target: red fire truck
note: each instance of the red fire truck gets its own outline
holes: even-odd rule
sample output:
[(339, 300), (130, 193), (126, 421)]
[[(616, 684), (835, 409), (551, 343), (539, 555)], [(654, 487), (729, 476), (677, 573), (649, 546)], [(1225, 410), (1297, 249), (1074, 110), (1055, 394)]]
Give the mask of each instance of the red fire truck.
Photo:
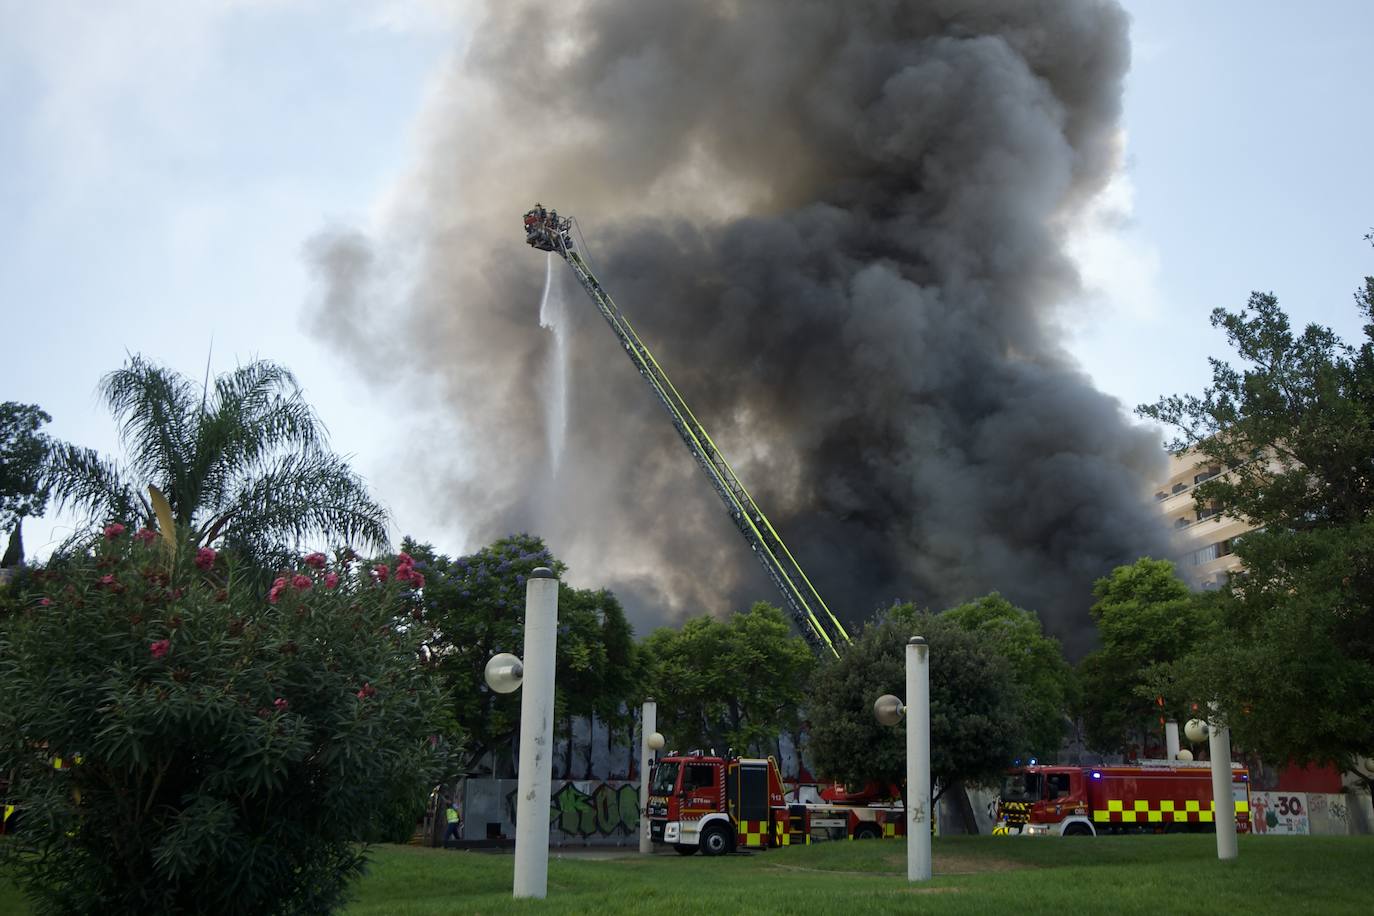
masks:
[(647, 810), (652, 841), (673, 846), (680, 855), (692, 855), (699, 849), (706, 855), (721, 855), (739, 848), (767, 848), (809, 843), (816, 839), (865, 839), (905, 835), (901, 804), (885, 803), (859, 804), (825, 800), (809, 803), (790, 800), (776, 763), (772, 758), (721, 757), (697, 752), (685, 755), (670, 754), (658, 761), (651, 778)]
[[(1070, 767), (1066, 766), (1031, 766), (1010, 771), (1004, 779), (993, 833), (1076, 836), (1129, 833), (1213, 832), (1215, 828), (1210, 764), (1205, 762), (1143, 761), (1137, 766)], [(1249, 832), (1249, 791), (1248, 770), (1236, 764), (1230, 766), (1238, 832)]]

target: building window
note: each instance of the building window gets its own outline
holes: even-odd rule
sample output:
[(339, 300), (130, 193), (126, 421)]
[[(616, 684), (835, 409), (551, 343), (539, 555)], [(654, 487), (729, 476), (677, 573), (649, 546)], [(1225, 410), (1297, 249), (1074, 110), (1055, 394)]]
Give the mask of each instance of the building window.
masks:
[(1199, 473), (1194, 476), (1193, 483), (1198, 484), (1217, 476), (1222, 472), (1220, 466), (1211, 466), (1204, 471)]
[(1170, 494), (1162, 490), (1155, 493), (1154, 497), (1157, 501), (1161, 501), (1168, 498)]
[(1192, 524), (1191, 520), (1186, 517), (1181, 517), (1175, 520), (1174, 527), (1177, 529), (1186, 528)]
[(1171, 490), (1171, 493), (1176, 494), (1183, 491), (1187, 489), (1188, 485), (1182, 482), (1179, 482), (1174, 485)]
[(1197, 520), (1201, 521), (1218, 515), (1220, 510), (1217, 504), (1213, 503), (1205, 506), (1201, 506), (1197, 508)]
[(1196, 566), (1201, 565), (1218, 557), (1218, 544), (1213, 544), (1193, 552), (1191, 556), (1192, 565)]
[(1232, 539), (1226, 539), (1192, 552), (1189, 556), (1191, 564), (1195, 566), (1202, 565), (1220, 557), (1228, 556), (1233, 552), (1232, 545)]

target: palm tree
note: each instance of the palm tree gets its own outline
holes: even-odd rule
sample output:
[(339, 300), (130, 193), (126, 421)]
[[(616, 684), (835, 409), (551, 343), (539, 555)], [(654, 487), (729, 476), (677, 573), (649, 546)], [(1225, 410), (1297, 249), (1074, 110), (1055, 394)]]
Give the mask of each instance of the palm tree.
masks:
[(147, 494), (150, 483), (166, 496), (179, 533), (196, 546), (216, 545), (236, 549), (260, 561), (276, 560), (308, 538), (317, 537), (383, 549), (387, 544), (387, 515), (343, 459), (328, 449), (324, 426), (304, 399), (291, 371), (268, 361), (256, 361), (198, 385), (186, 377), (134, 355), (125, 367), (105, 375), (98, 388), (118, 423), (128, 464), (122, 465), (93, 451), (63, 443), (54, 446), (47, 478), (55, 505), (86, 511), (96, 521), (141, 521), (154, 527), (155, 513)]

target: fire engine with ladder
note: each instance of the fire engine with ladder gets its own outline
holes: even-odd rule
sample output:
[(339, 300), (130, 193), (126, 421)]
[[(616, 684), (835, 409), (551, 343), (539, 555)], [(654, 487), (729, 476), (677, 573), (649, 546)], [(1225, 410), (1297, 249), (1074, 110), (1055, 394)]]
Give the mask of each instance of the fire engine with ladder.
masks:
[[(789, 792), (774, 758), (750, 758), (696, 751), (686, 755), (671, 753), (659, 761), (652, 776), (647, 812), (654, 842), (670, 844), (681, 854), (718, 855), (736, 849), (779, 847), (821, 839), (862, 839), (905, 836), (903, 806), (888, 793), (870, 792), (852, 796), (836, 785), (821, 791), (815, 799), (801, 799), (802, 787)], [(851, 639), (666, 373), (591, 270), (590, 265), (574, 243), (576, 221), (538, 204), (523, 215), (527, 244), (563, 258), (669, 416), (677, 432), (723, 502), (734, 523), (780, 593), (799, 631), (817, 653), (835, 655)]]
[[(1215, 832), (1215, 808), (1209, 762), (1160, 760), (1143, 762), (1137, 766), (1031, 766), (1011, 770), (1005, 778), (997, 808), (994, 834), (1078, 836), (1131, 833)], [(1231, 784), (1238, 832), (1249, 833), (1249, 773), (1243, 766), (1231, 764)]]

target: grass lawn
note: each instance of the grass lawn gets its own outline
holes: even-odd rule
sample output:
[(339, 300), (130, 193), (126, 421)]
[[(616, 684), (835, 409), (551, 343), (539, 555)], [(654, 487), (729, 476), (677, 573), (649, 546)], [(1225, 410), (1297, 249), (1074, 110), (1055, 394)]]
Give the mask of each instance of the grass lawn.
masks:
[(568, 856), (551, 860), (547, 901), (512, 901), (512, 857), (401, 847), (379, 848), (373, 873), (363, 882), (349, 914), (405, 914), (543, 912), (608, 914), (615, 913), (873, 913), (902, 912), (967, 913), (1080, 912), (1149, 913), (1188, 911), (1263, 913), (1368, 913), (1374, 910), (1369, 899), (1369, 876), (1374, 873), (1374, 837), (1241, 838), (1239, 860), (1222, 864), (1215, 859), (1215, 837), (1205, 835), (1034, 840), (1029, 838), (955, 837), (936, 839), (933, 855), (935, 877), (925, 886), (905, 882), (905, 843), (889, 841), (823, 844), (715, 859), (662, 856), (593, 860)]
[[(938, 913), (1110, 912), (1114, 914), (1189, 911), (1263, 913), (1368, 913), (1374, 910), (1369, 899), (1369, 876), (1374, 873), (1374, 837), (1241, 837), (1239, 860), (1227, 864), (1215, 861), (1215, 838), (1206, 835), (1067, 839), (951, 837), (934, 841), (934, 880), (922, 886), (905, 882), (905, 844), (894, 841), (822, 844), (714, 859), (668, 856), (605, 858), (554, 855), (549, 868), (549, 895), (546, 901), (513, 901), (511, 855), (388, 846), (375, 848), (373, 866), (347, 913), (359, 916), (527, 912), (615, 914), (845, 913), (929, 912)], [(0, 913), (27, 912), (13, 887), (0, 882)]]

